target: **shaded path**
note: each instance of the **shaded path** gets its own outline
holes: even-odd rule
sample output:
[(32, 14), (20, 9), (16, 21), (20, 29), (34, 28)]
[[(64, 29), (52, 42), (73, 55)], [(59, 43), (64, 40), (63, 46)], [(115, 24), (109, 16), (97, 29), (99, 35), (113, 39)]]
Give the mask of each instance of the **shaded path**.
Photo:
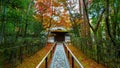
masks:
[(52, 61), (50, 65), (50, 68), (70, 68), (70, 66), (67, 58), (65, 53), (64, 48), (62, 43), (57, 43), (57, 44), (54, 55), (52, 59)]

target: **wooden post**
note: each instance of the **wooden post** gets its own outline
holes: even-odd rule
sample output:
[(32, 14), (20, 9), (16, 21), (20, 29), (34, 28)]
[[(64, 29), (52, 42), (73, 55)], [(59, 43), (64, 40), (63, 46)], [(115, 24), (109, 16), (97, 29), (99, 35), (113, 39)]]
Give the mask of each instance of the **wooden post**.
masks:
[(54, 54), (56, 43), (54, 47), (53, 46), (53, 51), (52, 51)]
[(64, 44), (65, 53), (66, 51), (67, 53), (67, 50)]
[(52, 58), (52, 54), (53, 50), (51, 50), (50, 58)]
[(72, 55), (72, 68), (74, 68), (74, 59)]
[(47, 58), (46, 56), (45, 63), (45, 68), (49, 68), (47, 66)]
[(22, 46), (20, 46), (20, 63), (22, 63), (23, 58), (22, 57), (23, 53), (22, 55)]
[(68, 60), (69, 58), (69, 50), (68, 52)]

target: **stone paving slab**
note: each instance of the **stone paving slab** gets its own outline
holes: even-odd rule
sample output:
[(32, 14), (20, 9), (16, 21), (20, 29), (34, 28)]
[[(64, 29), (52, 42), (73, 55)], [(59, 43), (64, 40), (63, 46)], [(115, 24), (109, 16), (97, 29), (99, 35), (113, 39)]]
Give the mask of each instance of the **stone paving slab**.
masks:
[(52, 61), (50, 67), (51, 68), (70, 68), (70, 66), (67, 58), (65, 53), (64, 48), (62, 43), (57, 43), (57, 44), (54, 55), (52, 59)]

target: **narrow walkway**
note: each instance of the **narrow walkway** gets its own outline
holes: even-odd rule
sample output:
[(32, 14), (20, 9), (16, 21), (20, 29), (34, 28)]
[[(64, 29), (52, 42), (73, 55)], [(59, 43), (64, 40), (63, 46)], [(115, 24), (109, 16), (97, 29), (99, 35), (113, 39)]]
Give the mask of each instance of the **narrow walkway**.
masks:
[(67, 58), (65, 53), (64, 48), (62, 43), (57, 43), (57, 44), (54, 55), (52, 59), (52, 61), (50, 67), (51, 68), (70, 68), (70, 66)]

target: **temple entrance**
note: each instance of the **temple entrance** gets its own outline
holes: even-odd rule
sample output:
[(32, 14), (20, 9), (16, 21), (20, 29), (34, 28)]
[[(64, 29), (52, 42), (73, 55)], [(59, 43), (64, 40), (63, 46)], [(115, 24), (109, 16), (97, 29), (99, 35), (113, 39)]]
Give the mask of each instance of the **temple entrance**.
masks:
[(60, 42), (64, 42), (65, 41), (65, 37), (66, 33), (69, 33), (67, 32), (50, 32), (55, 34), (54, 39), (54, 41)]

